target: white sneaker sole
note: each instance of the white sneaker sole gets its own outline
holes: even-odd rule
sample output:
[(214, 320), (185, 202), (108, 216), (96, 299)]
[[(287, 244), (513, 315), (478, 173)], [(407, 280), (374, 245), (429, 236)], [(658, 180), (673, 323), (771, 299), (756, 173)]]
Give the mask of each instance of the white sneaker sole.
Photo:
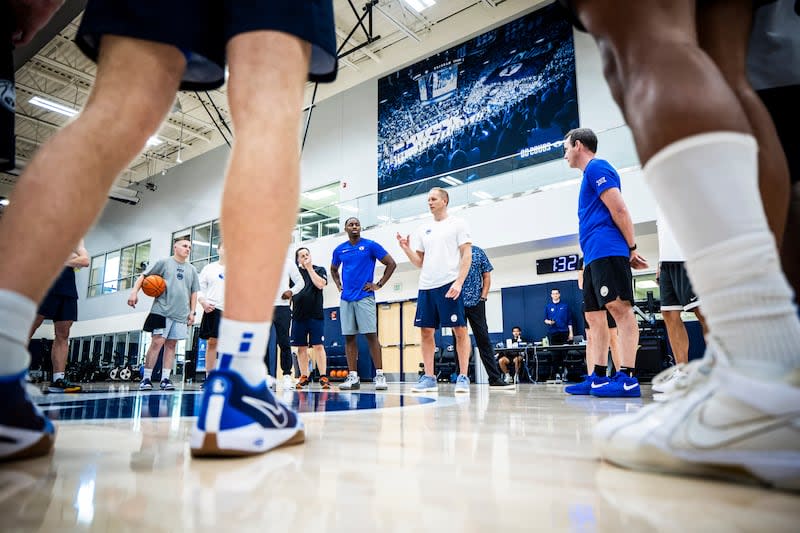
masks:
[(258, 455), (279, 447), (302, 443), (305, 439), (304, 428), (302, 424), (294, 428), (276, 429), (265, 429), (257, 423), (234, 429), (215, 432), (206, 432), (194, 427), (190, 440), (191, 453), (193, 457), (247, 456)]
[(438, 392), (438, 387), (415, 387), (411, 389), (411, 392), (419, 393), (426, 392)]
[(470, 393), (470, 389), (467, 387), (465, 388), (455, 388), (455, 391), (453, 391), (457, 394), (468, 394)]
[(388, 386), (385, 384), (381, 385), (375, 385), (375, 390), (388, 390)]

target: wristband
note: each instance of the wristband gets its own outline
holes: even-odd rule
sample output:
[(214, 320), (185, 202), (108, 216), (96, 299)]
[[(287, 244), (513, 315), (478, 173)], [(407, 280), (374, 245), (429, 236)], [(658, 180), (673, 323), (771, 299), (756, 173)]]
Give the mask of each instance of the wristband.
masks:
[(629, 252), (635, 251), (637, 249), (637, 245), (635, 242), (634, 245), (628, 248), (629, 250)]

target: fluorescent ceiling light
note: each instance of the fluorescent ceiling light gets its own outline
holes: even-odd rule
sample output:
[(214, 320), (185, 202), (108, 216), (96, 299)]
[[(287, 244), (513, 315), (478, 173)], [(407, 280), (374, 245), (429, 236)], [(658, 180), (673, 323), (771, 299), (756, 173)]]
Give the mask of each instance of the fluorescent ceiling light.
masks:
[(655, 281), (651, 280), (646, 280), (642, 281), (637, 281), (635, 286), (639, 289), (654, 289), (659, 287), (659, 286)]
[(328, 228), (339, 228), (339, 223), (327, 223), (323, 225)]
[(346, 205), (340, 205), (339, 208), (346, 211), (356, 213), (358, 212), (358, 209), (354, 207)]
[(493, 197), (490, 193), (483, 191), (474, 191), (472, 194), (477, 197), (482, 199), (486, 199), (488, 200), (493, 198)]
[(159, 145), (163, 143), (164, 141), (159, 138), (155, 135), (154, 135), (147, 139), (146, 146), (150, 147), (154, 147)]
[(29, 100), (29, 103), (48, 110), (54, 112), (70, 117), (77, 115), (79, 111), (73, 108), (35, 96)]
[(438, 179), (443, 182), (449, 185), (455, 186), (460, 185), (464, 184), (463, 183), (462, 181), (449, 175)]
[(406, 4), (407, 4), (415, 10), (421, 13), (423, 10), (432, 6), (435, 4), (435, 0), (404, 0)]
[(311, 200), (320, 200), (324, 198), (330, 197), (336, 195), (333, 191), (329, 189), (321, 189), (323, 190), (311, 191), (302, 193), (303, 196)]

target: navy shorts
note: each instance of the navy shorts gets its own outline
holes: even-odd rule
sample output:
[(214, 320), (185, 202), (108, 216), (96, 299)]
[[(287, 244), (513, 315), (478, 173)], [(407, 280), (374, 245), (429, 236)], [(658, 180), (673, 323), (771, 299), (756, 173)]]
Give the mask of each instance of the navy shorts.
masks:
[(465, 314), (462, 295), (455, 299), (444, 297), (453, 283), (448, 283), (440, 287), (419, 291), (414, 325), (417, 327), (428, 328), (451, 327), (466, 326)]
[(597, 259), (585, 267), (584, 276), (584, 304), (586, 312), (591, 312), (604, 310), (607, 303), (618, 299), (633, 303), (633, 297), (632, 274), (628, 257), (614, 256)]
[(290, 337), (292, 346), (311, 346), (322, 345), (324, 341), (324, 319), (307, 319), (305, 320), (292, 320)]
[(78, 313), (77, 298), (48, 293), (40, 305), (37, 313), (54, 322), (69, 321), (77, 321)]
[(293, 35), (311, 44), (312, 50), (309, 79), (318, 82), (332, 81), (336, 78), (337, 60), (332, 0), (238, 0), (234, 1), (204, 0), (89, 0), (76, 39), (77, 46), (91, 59), (96, 62), (102, 36), (108, 34), (128, 37), (171, 45), (181, 50), (187, 58), (187, 67), (182, 80), (181, 90), (208, 90), (220, 87), (224, 82), (226, 44), (234, 36), (251, 31), (272, 30)]

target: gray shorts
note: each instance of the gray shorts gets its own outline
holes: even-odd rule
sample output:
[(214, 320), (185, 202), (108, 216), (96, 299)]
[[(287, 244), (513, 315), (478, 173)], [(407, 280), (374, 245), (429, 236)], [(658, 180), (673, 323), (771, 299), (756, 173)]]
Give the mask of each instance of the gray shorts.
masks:
[(377, 333), (377, 311), (374, 295), (370, 295), (354, 302), (342, 300), (340, 304), (340, 311), (341, 329), (343, 335), (351, 335), (371, 333)]
[(166, 320), (166, 326), (162, 328), (153, 329), (152, 334), (154, 336), (159, 335), (168, 340), (183, 340), (187, 338), (188, 334), (188, 327), (186, 323), (174, 320), (167, 317)]

